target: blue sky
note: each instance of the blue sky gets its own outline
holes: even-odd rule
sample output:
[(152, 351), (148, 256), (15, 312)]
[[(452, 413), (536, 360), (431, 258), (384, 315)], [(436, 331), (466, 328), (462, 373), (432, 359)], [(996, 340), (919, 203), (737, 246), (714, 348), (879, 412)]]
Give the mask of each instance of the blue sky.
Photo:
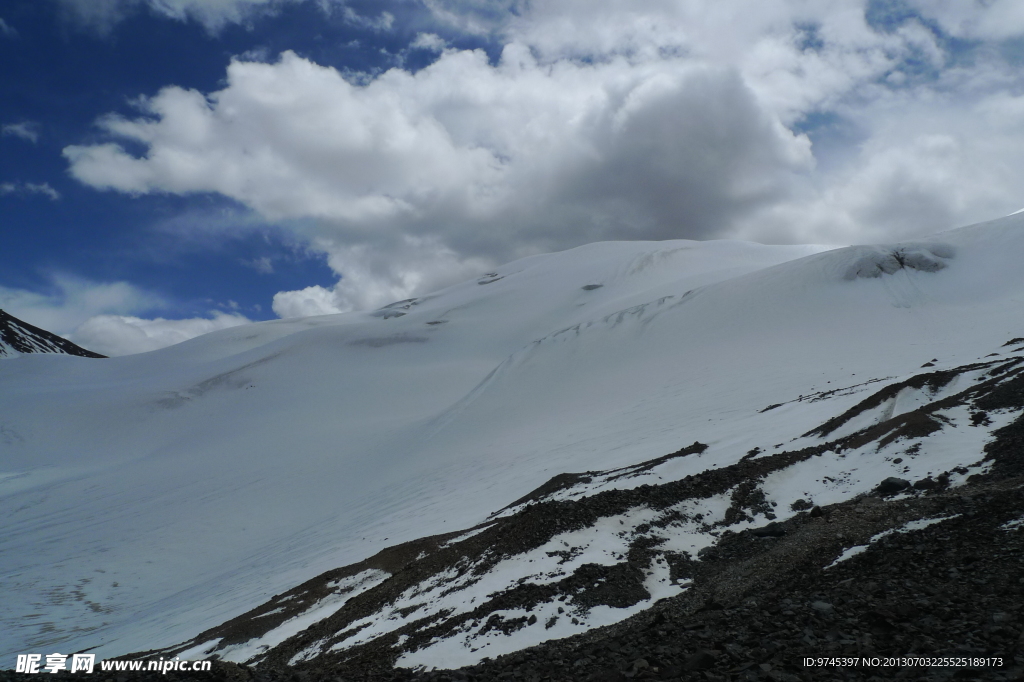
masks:
[[(0, 252), (0, 285), (12, 292), (25, 291), (49, 297), (48, 306), (33, 297), (23, 313), (68, 334), (89, 312), (111, 312), (176, 318), (206, 316), (213, 309), (240, 313), (254, 320), (275, 318), (270, 302), (277, 291), (334, 283), (339, 278), (326, 264), (325, 255), (232, 199), (214, 193), (126, 195), (89, 187), (69, 177), (64, 147), (103, 138), (94, 122), (104, 114), (136, 114), (133, 99), (154, 95), (168, 83), (209, 92), (223, 85), (226, 67), (234, 55), (276, 55), (289, 48), (318, 63), (373, 74), (402, 63), (405, 68), (421, 68), (436, 55), (423, 50), (396, 57), (416, 36), (415, 26), (430, 18), (421, 10), (419, 19), (402, 7), (391, 7), (391, 13), (409, 18), (405, 30), (383, 31), (359, 25), (342, 12), (310, 3), (294, 3), (238, 23), (211, 26), (195, 19), (170, 17), (143, 4), (111, 6), (109, 15), (79, 15), (71, 5), (30, 1), (0, 5), (4, 29), (0, 41), (0, 55), (6, 74), (0, 82), (0, 121), (5, 127), (0, 143), (0, 181), (8, 188), (0, 197), (5, 247)], [(65, 316), (61, 304), (77, 289), (116, 282), (130, 283), (141, 295)], [(479, 47), (485, 42), (471, 35), (467, 47)], [(360, 3), (346, 5), (360, 12)]]
[(103, 353), (141, 352), (244, 321), (370, 308), (460, 281), (514, 258), (604, 239), (736, 238), (773, 243), (856, 243), (901, 240), (1003, 215), (1024, 206), (1024, 101), (1019, 68), (1024, 51), (1024, 12), (1016, 2), (833, 1), (767, 0), (751, 5), (694, 0), (389, 0), (8, 0), (0, 5), (0, 233), (0, 308)]

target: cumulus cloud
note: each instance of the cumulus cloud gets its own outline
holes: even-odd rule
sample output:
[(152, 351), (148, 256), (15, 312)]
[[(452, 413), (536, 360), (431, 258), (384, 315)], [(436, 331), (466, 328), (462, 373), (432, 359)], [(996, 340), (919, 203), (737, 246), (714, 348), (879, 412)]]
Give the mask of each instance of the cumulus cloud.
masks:
[(27, 195), (40, 194), (46, 196), (51, 200), (55, 201), (60, 199), (60, 194), (47, 183), (15, 182), (4, 182), (0, 184), (0, 196), (12, 194), (17, 195)]
[(731, 236), (777, 242), (867, 243), (914, 237), (1005, 215), (1024, 201), (1020, 187), (1024, 177), (1024, 97), (990, 86), (1013, 78), (995, 67), (950, 75), (950, 79), (972, 78), (972, 87), (940, 82), (924, 96), (917, 90), (898, 90), (879, 98), (871, 109), (857, 111), (846, 105), (836, 107), (846, 118), (870, 133), (863, 135), (854, 149), (829, 171), (815, 178), (802, 193), (737, 222)]
[(96, 188), (134, 194), (215, 192), (236, 200), (270, 220), (301, 221), (300, 237), (325, 254), (340, 279), (335, 288), (314, 287), (277, 294), (273, 309), (281, 316), (344, 311), (404, 298), (516, 257), (606, 239), (739, 237), (757, 240), (850, 243), (918, 234), (1004, 214), (1021, 204), (1021, 75), (993, 49), (973, 46), (970, 60), (950, 52), (949, 34), (994, 41), (1024, 32), (1013, 3), (905, 3), (918, 10), (879, 20), (877, 4), (856, 0), (770, 0), (742, 5), (701, 0), (552, 0), (540, 4), (498, 0), (424, 0), (434, 19), (454, 31), (489, 35), (505, 45), (496, 62), (480, 51), (450, 49), (436, 34), (419, 33), (409, 46), (437, 51), (436, 62), (414, 73), (397, 68), (375, 76), (347, 75), (286, 51), (275, 64), (235, 59), (228, 68), (225, 88), (210, 94), (171, 86), (140, 102), (138, 117), (107, 116), (98, 121), (108, 140), (64, 149), (73, 177)]
[(280, 318), (316, 316), (346, 312), (351, 309), (347, 307), (340, 307), (333, 290), (318, 285), (314, 285), (300, 290), (278, 292), (273, 298), (272, 309)]
[(463, 256), (433, 240), (405, 236), (396, 244), (382, 246), (333, 244), (321, 239), (317, 246), (329, 254), (328, 264), (334, 271), (342, 274), (340, 281), (331, 289), (317, 285), (294, 291), (280, 292), (273, 297), (272, 310), (281, 318), (329, 314), (374, 308), (421, 293), (431, 291), (463, 281), (495, 266), (496, 262), (488, 258)]
[[(91, 186), (136, 194), (151, 192), (220, 192), (274, 219), (316, 218), (319, 222), (318, 235), (333, 263), (344, 263), (343, 285), (397, 291), (391, 281), (427, 281), (425, 256), (440, 257), (460, 273), (464, 262), (488, 262), (600, 239), (708, 236), (734, 216), (787, 193), (794, 176), (811, 169), (808, 138), (792, 133), (762, 108), (735, 69), (676, 59), (638, 66), (621, 57), (599, 65), (566, 60), (553, 65), (538, 62), (525, 45), (509, 45), (495, 67), (481, 51), (446, 52), (436, 63), (414, 74), (395, 69), (364, 85), (351, 84), (339, 72), (286, 52), (276, 64), (233, 62), (228, 71), (228, 87), (210, 95), (171, 86), (143, 103), (145, 118), (106, 117), (100, 123), (115, 141), (65, 149), (74, 177)], [(377, 246), (392, 256), (408, 237), (439, 248), (421, 251), (417, 269), (359, 268), (349, 256), (357, 246), (368, 256)], [(116, 138), (142, 142), (149, 150), (144, 158), (130, 155)], [(350, 291), (345, 300), (361, 298)]]
[(168, 302), (160, 296), (126, 282), (96, 282), (64, 274), (54, 274), (51, 279), (49, 290), (45, 292), (0, 287), (0, 308), (29, 323), (62, 336), (90, 350), (112, 356), (144, 352), (181, 342), (210, 331), (251, 322), (241, 314), (212, 311), (205, 317), (173, 320), (161, 318), (145, 319), (137, 316), (149, 311), (168, 307)]
[(182, 342), (213, 331), (250, 323), (249, 319), (239, 314), (230, 314), (214, 311), (209, 318), (198, 318), (171, 320), (162, 318), (144, 319), (132, 316), (114, 315), (100, 315), (89, 318), (67, 337), (78, 345), (108, 356), (117, 356), (147, 352)]

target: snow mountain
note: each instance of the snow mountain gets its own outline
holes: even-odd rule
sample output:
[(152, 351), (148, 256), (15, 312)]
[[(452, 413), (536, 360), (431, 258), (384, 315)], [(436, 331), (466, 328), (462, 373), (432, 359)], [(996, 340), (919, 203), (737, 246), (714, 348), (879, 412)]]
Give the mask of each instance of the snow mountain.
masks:
[[(1024, 405), (1024, 216), (1017, 215), (907, 243), (839, 248), (689, 241), (600, 243), (511, 263), (472, 281), (370, 312), (267, 322), (224, 330), (155, 352), (94, 362), (70, 356), (24, 355), (0, 366), (0, 490), (2, 601), (0, 656), (41, 649), (222, 659), (266, 667), (369, 670), (456, 668), (637, 618), (659, 604), (724, 599), (777, 563), (774, 547), (787, 547), (787, 559), (824, 575), (870, 551), (882, 538), (948, 522), (934, 501), (981, 484), (997, 486), (1018, 476)], [(845, 535), (806, 530), (832, 510), (873, 503), (905, 505)], [(764, 561), (757, 571), (733, 562), (742, 544), (747, 562)]]
[(8, 358), (27, 353), (51, 353), (64, 354), (90, 358), (104, 358), (105, 356), (86, 350), (67, 340), (52, 333), (24, 322), (0, 309), (0, 358)]

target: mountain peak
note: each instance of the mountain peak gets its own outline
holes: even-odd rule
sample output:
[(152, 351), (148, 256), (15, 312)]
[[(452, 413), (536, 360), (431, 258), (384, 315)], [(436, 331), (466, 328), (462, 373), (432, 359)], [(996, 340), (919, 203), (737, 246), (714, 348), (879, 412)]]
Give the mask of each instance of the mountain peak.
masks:
[(29, 324), (0, 309), (0, 358), (10, 358), (21, 354), (36, 353), (51, 353), (72, 355), (91, 358), (105, 358), (106, 356), (84, 349), (73, 343), (52, 333)]

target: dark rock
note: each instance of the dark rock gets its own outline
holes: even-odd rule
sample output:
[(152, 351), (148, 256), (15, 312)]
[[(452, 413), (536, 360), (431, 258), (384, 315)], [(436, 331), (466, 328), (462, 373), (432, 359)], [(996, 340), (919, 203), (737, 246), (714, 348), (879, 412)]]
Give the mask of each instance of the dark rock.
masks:
[(819, 613), (826, 614), (830, 614), (834, 612), (834, 606), (830, 603), (818, 600), (811, 603), (811, 608), (815, 611)]
[(713, 667), (716, 659), (708, 650), (700, 650), (686, 659), (684, 664), (684, 668), (689, 671), (700, 671), (709, 669)]
[(932, 490), (939, 487), (939, 483), (929, 476), (917, 481), (913, 484), (913, 487), (918, 490)]
[(876, 491), (883, 495), (888, 495), (897, 493), (908, 488), (911, 484), (904, 479), (893, 477), (889, 477), (885, 479), (877, 486)]
[(586, 679), (590, 682), (625, 682), (628, 678), (620, 671), (613, 669), (607, 669), (593, 674)]
[(757, 537), (781, 537), (787, 534), (784, 525), (778, 522), (772, 522), (760, 528), (751, 529), (751, 534)]

